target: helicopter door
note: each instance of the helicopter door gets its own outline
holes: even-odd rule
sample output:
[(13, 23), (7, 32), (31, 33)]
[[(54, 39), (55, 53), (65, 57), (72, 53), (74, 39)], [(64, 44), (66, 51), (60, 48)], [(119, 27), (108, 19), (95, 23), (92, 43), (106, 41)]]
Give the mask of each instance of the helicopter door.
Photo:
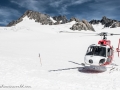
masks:
[(107, 57), (107, 62), (110, 63), (112, 59), (113, 55), (113, 51), (112, 48), (108, 48), (107, 51), (107, 55), (108, 59)]

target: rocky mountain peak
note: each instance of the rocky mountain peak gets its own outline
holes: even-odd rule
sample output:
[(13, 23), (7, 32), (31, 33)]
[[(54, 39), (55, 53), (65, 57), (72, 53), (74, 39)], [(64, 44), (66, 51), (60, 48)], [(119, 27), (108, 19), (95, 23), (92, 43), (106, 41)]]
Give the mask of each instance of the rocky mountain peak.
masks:
[(69, 29), (74, 30), (80, 30), (78, 31), (84, 30), (88, 30), (95, 31), (92, 25), (86, 20), (81, 20), (83, 21), (77, 22)]
[(81, 21), (77, 18), (73, 17), (71, 19), (70, 17), (70, 22), (73, 21), (79, 22)]
[(53, 19), (62, 24), (64, 24), (68, 22), (68, 19), (65, 17), (67, 16), (61, 15), (57, 16), (54, 16)]
[(119, 26), (120, 22), (116, 20), (107, 18), (106, 16), (103, 16), (101, 20), (92, 20), (88, 23), (94, 24), (98, 24), (101, 23), (101, 24), (105, 26), (103, 27), (109, 27), (114, 28), (115, 27), (120, 27), (120, 26)]
[(6, 26), (11, 26), (15, 25), (20, 22), (22, 21), (25, 16), (28, 16), (28, 18), (36, 20), (34, 21), (40, 23), (44, 25), (49, 24), (49, 25), (53, 24), (52, 20), (51, 20), (49, 15), (40, 13), (35, 11), (29, 10), (27, 10), (19, 19), (11, 22)]
[(104, 17), (103, 15), (102, 20), (104, 20), (108, 19), (105, 15)]

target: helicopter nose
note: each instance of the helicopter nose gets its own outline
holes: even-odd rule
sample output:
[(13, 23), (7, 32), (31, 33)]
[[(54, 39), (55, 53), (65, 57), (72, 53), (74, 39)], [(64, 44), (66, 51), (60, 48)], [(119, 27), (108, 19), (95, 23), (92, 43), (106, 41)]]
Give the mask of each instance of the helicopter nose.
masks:
[(93, 62), (92, 58), (91, 60), (90, 58), (89, 63), (92, 64)]

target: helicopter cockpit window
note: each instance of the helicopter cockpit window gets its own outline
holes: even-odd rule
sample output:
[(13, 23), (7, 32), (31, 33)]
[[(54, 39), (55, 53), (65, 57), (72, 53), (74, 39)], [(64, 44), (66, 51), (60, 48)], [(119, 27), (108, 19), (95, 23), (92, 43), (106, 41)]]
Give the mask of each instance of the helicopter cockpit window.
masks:
[(87, 51), (86, 55), (90, 55), (101, 56), (106, 57), (106, 48), (105, 47), (97, 46), (90, 46)]

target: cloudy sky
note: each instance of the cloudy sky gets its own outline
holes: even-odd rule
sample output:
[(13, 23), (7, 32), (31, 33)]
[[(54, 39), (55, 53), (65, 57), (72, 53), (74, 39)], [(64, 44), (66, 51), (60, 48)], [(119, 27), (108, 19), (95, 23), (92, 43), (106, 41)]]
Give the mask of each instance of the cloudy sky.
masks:
[(11, 20), (15, 20), (19, 18), (26, 10), (32, 10), (37, 11), (42, 13), (47, 14), (51, 16), (66, 15), (66, 16), (69, 20), (71, 17), (76, 17), (80, 19), (80, 20), (85, 19), (89, 21), (93, 19), (100, 19), (104, 16), (108, 16), (107, 17), (112, 19), (116, 19), (120, 21), (120, 0), (0, 0), (0, 25), (7, 25)]

